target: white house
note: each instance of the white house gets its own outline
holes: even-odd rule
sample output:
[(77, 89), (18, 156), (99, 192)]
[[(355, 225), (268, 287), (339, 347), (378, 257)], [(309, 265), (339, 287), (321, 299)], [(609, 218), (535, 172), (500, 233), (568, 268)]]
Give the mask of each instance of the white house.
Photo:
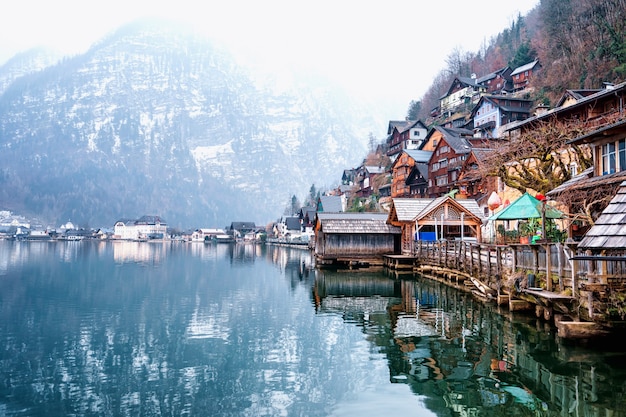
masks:
[(114, 226), (114, 238), (126, 240), (151, 239), (161, 239), (167, 237), (167, 225), (165, 221), (158, 216), (149, 216), (145, 215), (140, 218), (135, 220), (127, 219), (121, 219), (116, 222)]

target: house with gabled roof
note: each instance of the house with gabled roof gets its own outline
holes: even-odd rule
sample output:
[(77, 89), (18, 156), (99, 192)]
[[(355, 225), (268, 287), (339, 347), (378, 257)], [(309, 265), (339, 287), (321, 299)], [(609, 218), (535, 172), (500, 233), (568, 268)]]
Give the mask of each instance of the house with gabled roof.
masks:
[(561, 97), (555, 106), (556, 108), (561, 107), (566, 107), (575, 104), (580, 100), (584, 98), (597, 93), (601, 91), (601, 89), (567, 89)]
[(485, 86), (487, 94), (501, 94), (505, 92), (511, 91), (513, 87), (511, 76), (512, 70), (510, 67), (506, 66), (488, 74), (477, 79), (477, 83)]
[(483, 213), (475, 200), (469, 199), (455, 199), (449, 195), (436, 198), (413, 199), (401, 198), (394, 198), (388, 216), (387, 223), (401, 228), (402, 232), (401, 250), (403, 254), (411, 254), (413, 250), (415, 241), (421, 240), (428, 241), (457, 239), (481, 241), (482, 234), (481, 228), (485, 220)]
[(418, 149), (424, 140), (428, 130), (425, 124), (419, 120), (408, 120), (404, 121), (390, 121), (388, 126), (387, 149), (387, 155), (392, 158), (399, 154), (402, 150), (409, 149)]
[(512, 122), (524, 120), (530, 117), (531, 114), (532, 100), (524, 99), (506, 95), (483, 95), (472, 110), (470, 117), (473, 121), (474, 137), (483, 138), (496, 138), (500, 137), (502, 127)]
[(387, 224), (387, 213), (332, 213), (318, 212), (315, 230), (315, 251), (316, 263), (321, 266), (325, 265), (346, 266), (362, 264), (375, 265), (383, 265), (383, 255), (396, 253), (399, 249), (399, 237), (401, 232), (400, 228)]
[(378, 165), (370, 166), (372, 165), (362, 165), (357, 169), (357, 173), (355, 179), (357, 186), (356, 195), (360, 197), (368, 197), (378, 191), (375, 186), (375, 181), (378, 176), (387, 174), (387, 170), (383, 167)]
[(529, 84), (532, 77), (540, 70), (540, 65), (538, 59), (518, 67), (511, 72), (511, 77), (513, 81), (513, 90), (517, 91), (525, 89)]
[(487, 92), (487, 87), (479, 83), (474, 73), (471, 78), (457, 76), (451, 84), (447, 92), (440, 99), (440, 114), (452, 114), (460, 108), (464, 108), (468, 112), (477, 103), (481, 96)]
[(434, 198), (447, 193), (455, 187), (457, 182), (459, 173), (464, 162), (474, 146), (482, 146), (483, 141), (473, 139), (473, 131), (465, 129), (447, 128), (440, 126), (435, 126), (429, 133), (429, 137), (425, 145), (433, 148), (433, 153), (428, 164), (428, 196)]
[(457, 199), (470, 199), (475, 200), (483, 212), (484, 217), (489, 216), (488, 199), (492, 192), (501, 192), (507, 187), (502, 183), (498, 177), (484, 176), (481, 170), (481, 166), (493, 153), (495, 149), (487, 148), (480, 148), (474, 147), (462, 166), (457, 184), (458, 190)]
[(391, 197), (425, 197), (426, 191), (428, 184), (428, 162), (432, 155), (432, 151), (416, 150), (404, 150), (399, 155), (391, 166), (392, 179), (391, 186)]
[(298, 215), (301, 224), (304, 232), (308, 234), (313, 233), (317, 208), (312, 206), (305, 206), (300, 209)]
[(228, 234), (236, 238), (243, 238), (248, 234), (256, 232), (257, 228), (254, 222), (242, 221), (232, 222), (228, 230)]

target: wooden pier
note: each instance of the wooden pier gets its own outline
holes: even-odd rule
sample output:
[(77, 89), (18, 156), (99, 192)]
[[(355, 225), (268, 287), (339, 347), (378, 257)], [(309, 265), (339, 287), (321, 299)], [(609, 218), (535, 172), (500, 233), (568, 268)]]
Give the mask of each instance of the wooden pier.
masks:
[(441, 241), (437, 242), (416, 242), (411, 254), (399, 255), (384, 255), (384, 267), (399, 271), (411, 271), (473, 293), (476, 297), (508, 307), (510, 311), (526, 311), (546, 321), (554, 322), (561, 337), (574, 339), (602, 336), (626, 327), (626, 257), (595, 257), (577, 253), (575, 245), (551, 244), (529, 245), (495, 245), (458, 241)]

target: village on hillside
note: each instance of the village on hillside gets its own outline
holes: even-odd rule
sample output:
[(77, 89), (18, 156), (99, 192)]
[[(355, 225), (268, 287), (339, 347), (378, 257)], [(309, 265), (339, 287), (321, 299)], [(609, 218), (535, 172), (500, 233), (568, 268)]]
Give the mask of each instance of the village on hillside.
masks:
[[(6, 213), (0, 220), (0, 236), (5, 238), (81, 240), (87, 238), (133, 240), (176, 239), (186, 241), (269, 241), (314, 246), (320, 213), (375, 212), (387, 214), (385, 224), (399, 228), (401, 236), (392, 251), (410, 253), (416, 241), (434, 241), (444, 239), (468, 239), (488, 243), (524, 243), (534, 239), (579, 242), (579, 248), (621, 254), (626, 247), (624, 220), (613, 227), (601, 227), (598, 220), (626, 178), (626, 122), (624, 116), (625, 83), (615, 85), (607, 83), (595, 89), (566, 90), (553, 108), (532, 101), (532, 79), (542, 70), (538, 59), (516, 68), (506, 67), (488, 74), (455, 78), (428, 120), (389, 120), (385, 140), (356, 168), (345, 169), (338, 187), (311, 197), (303, 207), (294, 207), (292, 212), (269, 224), (260, 226), (248, 221), (238, 221), (219, 229), (200, 228), (184, 231), (168, 230), (166, 221), (157, 215), (146, 215), (136, 219), (118, 219), (111, 228), (94, 230), (76, 227), (70, 221), (58, 228), (32, 226), (24, 219)], [(498, 212), (512, 207), (525, 193), (562, 213), (558, 219), (540, 219), (507, 217), (498, 222)], [(602, 242), (592, 236), (603, 236)]]

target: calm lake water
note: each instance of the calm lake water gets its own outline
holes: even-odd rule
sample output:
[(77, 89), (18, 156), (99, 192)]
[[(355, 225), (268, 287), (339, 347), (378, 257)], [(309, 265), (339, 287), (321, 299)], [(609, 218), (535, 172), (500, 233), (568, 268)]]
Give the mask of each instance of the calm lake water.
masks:
[(558, 340), (553, 328), (529, 316), (512, 315), (442, 285), (410, 274), (397, 277), (387, 272), (314, 270), (308, 250), (248, 245), (212, 245), (181, 243), (65, 242), (0, 242), (0, 416), (467, 416), (626, 416), (626, 350), (622, 344), (583, 347)]

